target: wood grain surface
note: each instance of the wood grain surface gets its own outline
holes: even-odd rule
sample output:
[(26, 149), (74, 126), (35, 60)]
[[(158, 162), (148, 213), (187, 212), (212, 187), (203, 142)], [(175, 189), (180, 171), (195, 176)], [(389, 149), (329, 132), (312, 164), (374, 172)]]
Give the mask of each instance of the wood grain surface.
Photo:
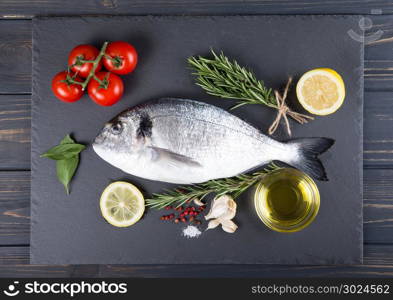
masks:
[(6, 21), (1, 21), (0, 26), (0, 94), (8, 94), (12, 93), (23, 94), (31, 94), (31, 67), (32, 63), (31, 56), (32, 45), (31, 30), (31, 20), (8, 20)]
[[(393, 15), (393, 2), (384, 0), (316, 0), (312, 1), (282, 0), (138, 0), (63, 1), (34, 0), (1, 0), (0, 6), (0, 277), (207, 277), (393, 277)], [(367, 43), (365, 53), (364, 167), (364, 265), (352, 266), (278, 266), (256, 265), (195, 265), (191, 266), (169, 265), (151, 265), (145, 266), (113, 265), (43, 266), (29, 265), (30, 193), (30, 146), (31, 40), (31, 17), (38, 15), (71, 15), (128, 14), (132, 15), (151, 14), (191, 14), (195, 15), (218, 14), (368, 14), (366, 21), (374, 25), (364, 33), (372, 39)], [(382, 34), (376, 41), (371, 38), (376, 34)], [(361, 28), (353, 28), (354, 32), (361, 32)]]
[(381, 13), (388, 14), (393, 12), (393, 2), (386, 0), (309, 0), (305, 1), (291, 0), (180, 0), (68, 0), (2, 0), (0, 3), (0, 15), (4, 18), (30, 18), (38, 14), (43, 15), (99, 14), (123, 14), (130, 15), (153, 14), (196, 14), (200, 15), (207, 14), (370, 14), (375, 10), (381, 10)]
[(31, 119), (30, 115), (31, 111), (31, 95), (0, 95), (0, 170), (30, 169), (30, 127)]

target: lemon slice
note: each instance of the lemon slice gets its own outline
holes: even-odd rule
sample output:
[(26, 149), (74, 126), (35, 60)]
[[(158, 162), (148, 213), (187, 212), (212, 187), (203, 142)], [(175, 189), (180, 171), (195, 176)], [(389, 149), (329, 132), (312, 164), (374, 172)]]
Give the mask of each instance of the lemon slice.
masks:
[(327, 115), (335, 112), (343, 103), (345, 96), (345, 86), (342, 77), (334, 70), (326, 68), (319, 68), (307, 72), (301, 77), (297, 84), (296, 91), (298, 100), (304, 108), (312, 114), (321, 115)]
[(132, 225), (138, 221), (143, 215), (145, 208), (145, 203), (144, 198), (138, 188), (131, 184), (126, 182), (119, 181), (113, 183), (106, 187), (101, 196), (100, 201), (100, 207), (102, 215), (111, 225), (118, 227), (127, 227)]

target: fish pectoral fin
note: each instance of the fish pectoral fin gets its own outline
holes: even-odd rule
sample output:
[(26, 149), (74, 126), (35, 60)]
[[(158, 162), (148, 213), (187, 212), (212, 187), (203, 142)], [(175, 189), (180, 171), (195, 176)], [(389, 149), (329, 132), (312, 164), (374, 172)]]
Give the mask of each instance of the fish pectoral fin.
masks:
[(187, 156), (170, 151), (171, 150), (150, 146), (152, 147), (148, 147), (153, 151), (153, 158), (155, 161), (159, 161), (160, 163), (164, 163), (168, 164), (168, 167), (174, 167), (178, 168), (187, 167), (202, 167), (202, 165), (198, 162)]

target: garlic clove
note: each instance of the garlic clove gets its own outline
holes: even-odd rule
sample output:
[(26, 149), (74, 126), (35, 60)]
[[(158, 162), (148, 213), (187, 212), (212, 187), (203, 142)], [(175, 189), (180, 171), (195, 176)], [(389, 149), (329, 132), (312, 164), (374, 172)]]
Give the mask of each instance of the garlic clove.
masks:
[(205, 217), (206, 220), (219, 218), (220, 217), (223, 215), (224, 215), (228, 212), (227, 211), (226, 207), (222, 206), (223, 207), (216, 207), (216, 208), (211, 210)]
[(225, 203), (216, 202), (216, 200), (214, 200), (212, 204), (211, 208), (209, 212), (205, 217), (206, 220), (218, 218), (219, 217), (227, 212), (227, 207)]
[(208, 226), (206, 230), (213, 229), (217, 227), (217, 226), (221, 224), (220, 223), (219, 219), (214, 219), (210, 221), (209, 220)]
[(232, 197), (228, 195), (223, 195), (214, 199), (210, 210), (208, 214), (205, 217), (206, 220), (211, 219), (218, 218), (222, 218), (220, 217), (225, 216), (225, 219), (231, 219), (235, 216), (236, 212), (236, 204)]
[(227, 200), (227, 212), (220, 217), (222, 219), (224, 219), (229, 220), (234, 218), (236, 214), (236, 210), (237, 206), (236, 202), (230, 197), (231, 198)]
[(202, 206), (206, 204), (199, 199), (198, 198), (194, 198), (193, 202), (195, 202), (193, 203), (199, 206)]
[(227, 220), (223, 219), (225, 220), (219, 220), (221, 221), (222, 229), (227, 232), (229, 233), (233, 233), (237, 230), (238, 226), (231, 220)]

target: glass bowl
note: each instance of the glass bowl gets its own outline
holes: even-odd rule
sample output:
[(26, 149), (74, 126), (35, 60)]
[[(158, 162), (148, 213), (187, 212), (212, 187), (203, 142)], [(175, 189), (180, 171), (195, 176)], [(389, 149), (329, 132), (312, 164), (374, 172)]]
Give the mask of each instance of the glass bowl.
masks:
[(263, 223), (271, 229), (280, 232), (286, 232), (286, 233), (299, 231), (310, 225), (315, 218), (319, 210), (320, 204), (320, 195), (316, 184), (308, 175), (296, 169), (290, 168), (282, 168), (274, 171), (265, 177), (257, 184), (254, 197), (254, 203), (257, 214)]

